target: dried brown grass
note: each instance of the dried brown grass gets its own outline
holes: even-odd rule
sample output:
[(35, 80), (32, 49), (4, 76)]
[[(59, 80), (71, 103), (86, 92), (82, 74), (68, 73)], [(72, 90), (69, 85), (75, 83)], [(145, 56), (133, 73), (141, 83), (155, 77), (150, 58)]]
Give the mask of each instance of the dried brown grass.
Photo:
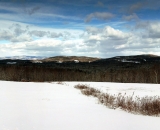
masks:
[(149, 96), (143, 97), (141, 98), (137, 96), (134, 99), (134, 91), (133, 94), (130, 96), (126, 96), (126, 94), (122, 95), (120, 92), (118, 95), (112, 95), (107, 93), (103, 93), (96, 89), (95, 89), (83, 84), (79, 84), (75, 86), (75, 88), (80, 89), (82, 93), (83, 94), (87, 96), (92, 96), (98, 98), (99, 102), (112, 109), (114, 109), (119, 108), (123, 110), (131, 113), (147, 115), (152, 116), (160, 116), (160, 97), (158, 96), (151, 97)]

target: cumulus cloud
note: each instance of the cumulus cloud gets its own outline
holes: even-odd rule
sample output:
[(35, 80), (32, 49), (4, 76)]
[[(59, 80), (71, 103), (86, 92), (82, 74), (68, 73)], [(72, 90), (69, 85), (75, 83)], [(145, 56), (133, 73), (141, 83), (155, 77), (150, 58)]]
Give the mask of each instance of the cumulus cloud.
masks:
[(14, 35), (7, 30), (0, 30), (0, 39), (3, 40), (7, 40), (12, 38), (13, 36)]
[(104, 32), (103, 36), (106, 37), (112, 38), (115, 39), (122, 39), (128, 37), (128, 34), (121, 31), (117, 29), (115, 29), (109, 26), (106, 26), (103, 30), (103, 34)]
[(86, 27), (86, 32), (90, 34), (96, 34), (100, 33), (102, 29), (96, 27), (90, 26), (88, 27)]
[(13, 37), (9, 40), (14, 43), (17, 42), (31, 41), (33, 41), (33, 40), (30, 36), (26, 35), (21, 35), (23, 36)]
[(106, 12), (94, 12), (96, 13), (92, 13), (86, 16), (85, 21), (85, 22), (89, 22), (93, 19), (106, 20), (108, 20), (114, 17), (114, 14)]
[(107, 26), (103, 28), (88, 27), (86, 30), (88, 36), (86, 36), (84, 41), (85, 45), (85, 48), (88, 48), (88, 52), (89, 50), (91, 51), (98, 52), (97, 55), (104, 57), (110, 57), (111, 55), (112, 54), (118, 51), (121, 51), (119, 50), (127, 47), (127, 43), (128, 39), (133, 35), (126, 33), (125, 33), (117, 29), (115, 29), (109, 26)]
[[(99, 31), (97, 31), (98, 29), (94, 28), (94, 30), (91, 28), (93, 27), (87, 27), (90, 28), (86, 30), (86, 32), (90, 31), (90, 33), (86, 33), (89, 35), (87, 36), (85, 36), (85, 40), (84, 41), (86, 46), (84, 47), (86, 48), (90, 48), (91, 46), (93, 50), (96, 50), (100, 53), (96, 55), (100, 55), (103, 57), (109, 57), (119, 55), (124, 55), (143, 54), (155, 51), (153, 52), (160, 55), (160, 50), (159, 46), (160, 40), (160, 36), (158, 39), (158, 35), (153, 35), (156, 34), (160, 34), (159, 32), (160, 32), (158, 28), (160, 28), (160, 24), (158, 23), (156, 24), (152, 23), (152, 24), (148, 26), (150, 27), (146, 26), (146, 30), (143, 25), (143, 33), (141, 33), (142, 27), (141, 29), (139, 28), (134, 31), (130, 32), (124, 32), (114, 28), (107, 26)], [(95, 32), (96, 29), (96, 33), (91, 33), (94, 32)], [(145, 37), (145, 38), (142, 37), (146, 36)], [(157, 36), (157, 38), (154, 37)]]
[[(69, 53), (73, 54), (75, 52), (73, 52), (75, 45), (76, 44), (80, 42), (76, 40), (70, 40), (63, 42), (59, 40), (51, 39), (39, 39), (41, 40), (37, 40), (28, 42), (27, 41), (23, 42), (7, 44), (0, 44), (0, 48), (2, 48), (3, 52), (2, 56), (3, 55), (9, 54), (6, 52), (10, 51), (10, 54), (13, 55), (43, 55), (49, 56), (58, 55), (68, 55)], [(2, 52), (1, 50), (0, 52)], [(70, 51), (71, 50), (73, 51)]]
[[(59, 31), (43, 30), (36, 28), (22, 26), (14, 26), (12, 29), (0, 30), (0, 39), (7, 39), (12, 43), (4, 44), (0, 44), (0, 52), (2, 56), (5, 55), (42, 55), (46, 56), (65, 55), (81, 55), (101, 57), (110, 57), (118, 55), (124, 55), (143, 54), (155, 51), (154, 54), (160, 54), (160, 48), (158, 48), (160, 41), (160, 22), (137, 22), (135, 29), (130, 32), (123, 31), (112, 27), (111, 26), (107, 26), (99, 28), (97, 27), (89, 26), (84, 30), (83, 35), (78, 35), (82, 33), (76, 31), (68, 32), (63, 30)], [(18, 27), (22, 30), (27, 30), (23, 31), (21, 35), (17, 35), (20, 33), (15, 33), (15, 28)], [(34, 39), (35, 35), (39, 39)]]
[(150, 38), (155, 39), (155, 38), (160, 39), (160, 22), (138, 22), (135, 27), (135, 29), (141, 30), (142, 34), (142, 37), (146, 38)]
[(29, 31), (28, 34), (32, 36), (42, 37), (46, 36), (51, 32), (42, 31), (36, 30), (32, 30), (34, 31)]
[(50, 37), (53, 38), (58, 38), (63, 36), (63, 34), (62, 33), (58, 33), (52, 32), (51, 34), (50, 32)]
[(11, 24), (13, 25), (9, 27), (10, 31), (12, 31), (12, 32), (15, 36), (19, 36), (27, 32), (27, 28), (28, 30), (27, 25), (25, 28), (21, 28), (23, 27), (19, 24)]
[(1, 30), (0, 31), (0, 39), (2, 40), (6, 40), (12, 42), (28, 41), (31, 41), (32, 40), (32, 36), (31, 38), (30, 36), (26, 34), (27, 30), (27, 27), (23, 28), (22, 28), (20, 24), (11, 24), (13, 25), (8, 28)]
[(69, 30), (70, 32), (67, 31), (62, 29), (62, 30), (57, 32), (57, 30), (54, 30), (50, 29), (50, 30), (42, 28), (38, 28), (34, 26), (27, 25), (23, 25), (16, 23), (15, 23), (10, 26), (9, 24), (8, 27), (4, 28), (0, 30), (0, 40), (6, 40), (10, 42), (14, 42), (15, 44), (15, 42), (28, 41), (33, 41), (34, 39), (47, 38), (53, 38), (51, 39), (61, 38), (62, 40), (71, 39), (79, 35), (79, 32), (77, 31), (73, 31), (73, 34), (71, 34), (72, 30)]

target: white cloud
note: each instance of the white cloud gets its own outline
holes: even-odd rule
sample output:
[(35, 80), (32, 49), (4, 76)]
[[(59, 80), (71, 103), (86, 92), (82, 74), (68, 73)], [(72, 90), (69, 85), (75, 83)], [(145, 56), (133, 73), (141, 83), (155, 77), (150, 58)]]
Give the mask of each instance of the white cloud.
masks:
[(157, 22), (141, 22), (137, 23), (136, 28), (135, 26), (135, 30), (140, 30), (141, 34), (142, 32), (142, 37), (145, 38), (152, 38), (153, 39), (158, 38), (159, 40), (160, 36), (160, 22), (159, 21)]
[[(131, 32), (125, 32), (114, 28), (110, 26), (107, 26), (103, 28), (98, 28), (89, 26), (83, 32), (79, 30), (55, 29), (38, 27), (31, 25), (24, 24), (8, 26), (9, 27), (0, 31), (0, 39), (4, 40), (8, 40), (11, 42), (7, 44), (0, 44), (0, 50), (1, 56), (16, 55), (40, 55), (44, 56), (67, 55), (82, 55), (100, 57), (110, 57), (118, 55), (132, 55), (149, 53), (156, 54), (160, 54), (160, 50), (159, 46), (160, 41), (160, 37), (157, 36), (160, 34), (160, 22), (151, 22), (149, 23), (140, 23), (136, 25), (136, 29)], [(34, 39), (34, 35), (38, 37), (38, 39)], [(19, 28), (19, 30), (15, 29)]]
[(23, 36), (13, 37), (9, 40), (14, 43), (19, 42), (29, 41), (33, 41), (33, 40), (30, 36), (26, 35), (21, 35)]
[(39, 30), (41, 31), (37, 30), (32, 30), (34, 31), (29, 31), (28, 34), (32, 36), (41, 37), (48, 36), (48, 35), (50, 32), (43, 31)]
[(7, 40), (12, 38), (13, 36), (14, 35), (7, 30), (0, 30), (0, 40)]
[(49, 34), (51, 35), (50, 36), (51, 38), (55, 38), (62, 37), (64, 35), (61, 33), (57, 33), (53, 32)]
[(95, 27), (90, 26), (86, 28), (87, 33), (92, 34), (97, 34), (101, 32), (102, 30), (102, 29)]
[[(12, 43), (8, 44), (0, 44), (0, 48), (2, 48), (3, 52), (1, 51), (2, 56), (4, 55), (8, 55), (7, 51), (8, 52), (9, 50), (11, 55), (15, 55), (15, 51), (17, 55), (34, 55), (32, 54), (39, 55), (51, 55), (49, 56), (55, 55), (59, 55), (63, 54), (66, 55), (68, 54), (68, 50), (75, 46), (79, 41), (77, 40), (73, 40), (63, 41), (52, 39), (40, 39), (38, 40), (27, 42)], [(72, 55), (74, 53), (73, 49), (72, 51)]]
[(17, 37), (18, 36), (22, 35), (28, 31), (27, 25), (26, 27), (23, 27), (19, 24), (14, 24), (14, 23), (8, 28), (13, 35)]
[(104, 37), (109, 37), (115, 39), (119, 38), (117, 39), (123, 39), (129, 36), (128, 35), (128, 34), (125, 33), (117, 29), (115, 29), (109, 26), (106, 26), (103, 31), (104, 32), (103, 36), (104, 34)]
[[(117, 29), (115, 29), (109, 26), (107, 26), (99, 31), (97, 31), (98, 29), (99, 28), (95, 29), (95, 27), (93, 32), (96, 30), (96, 32), (97, 33), (92, 33), (92, 27), (91, 29), (87, 29), (86, 31), (91, 30), (91, 34), (89, 31), (88, 36), (85, 36), (85, 46), (86, 44), (89, 48), (90, 46), (95, 47), (91, 49), (99, 51), (99, 55), (103, 57), (107, 57), (119, 55), (130, 55), (143, 54), (152, 52), (152, 54), (160, 54), (160, 50), (159, 45), (160, 41), (160, 37), (155, 39), (154, 37), (151, 37), (147, 35), (152, 29), (152, 34), (155, 30), (157, 32), (156, 28), (159, 28), (159, 24), (156, 25), (156, 27), (154, 23), (153, 26), (150, 27), (150, 29), (146, 30), (142, 33), (139, 33), (137, 29), (135, 32), (131, 32), (127, 33), (128, 32), (123, 32)], [(144, 39), (142, 38), (145, 34), (146, 38)]]
[(66, 29), (58, 29), (50, 28), (40, 27), (29, 24), (24, 24), (16, 22), (11, 23), (13, 22), (0, 21), (0, 24), (6, 23), (4, 28), (3, 26), (1, 30), (0, 28), (0, 40), (6, 40), (12, 42), (30, 41), (33, 41), (36, 37), (36, 39), (43, 38), (61, 38), (61, 40), (72, 39), (78, 38), (79, 36), (82, 32), (81, 30), (71, 29), (70, 30)]

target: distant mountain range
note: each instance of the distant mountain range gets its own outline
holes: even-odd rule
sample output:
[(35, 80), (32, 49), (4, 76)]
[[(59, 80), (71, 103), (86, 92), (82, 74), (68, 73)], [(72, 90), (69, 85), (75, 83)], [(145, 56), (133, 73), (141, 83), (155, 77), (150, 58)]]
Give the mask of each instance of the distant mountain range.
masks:
[(52, 57), (30, 56), (23, 56), (5, 57), (1, 58), (0, 63), (0, 80), (27, 81), (41, 81), (39, 82), (46, 81), (84, 81), (107, 82), (120, 82), (125, 83), (129, 82), (140, 83), (160, 83), (160, 76), (157, 75), (160, 73), (160, 56), (152, 55), (135, 55), (133, 56), (118, 56), (110, 58), (97, 58), (81, 56), (58, 56)]
[(160, 56), (148, 54), (144, 55), (140, 55), (126, 56), (118, 56), (110, 58), (97, 58), (93, 57), (79, 56), (58, 56), (52, 57), (36, 56), (12, 56), (4, 57), (0, 57), (0, 60), (28, 60), (33, 61), (50, 62), (56, 62), (60, 63), (67, 62), (106, 62), (111, 61), (128, 62), (132, 62), (137, 63), (149, 61), (160, 61)]
[(47, 57), (41, 56), (28, 56), (22, 55), (24, 56), (10, 56), (4, 57), (0, 57), (0, 60), (10, 59), (11, 60), (40, 60), (45, 58)]
[(70, 62), (74, 61), (81, 62), (91, 62), (96, 61), (101, 59), (99, 58), (90, 57), (80, 56), (54, 56), (56, 57), (51, 57), (42, 59), (41, 61), (44, 62), (54, 62), (52, 61), (57, 62)]
[(112, 62), (118, 62), (116, 63), (122, 62), (126, 62), (139, 63), (150, 62), (154, 61), (155, 62), (160, 61), (160, 56), (148, 54), (146, 55), (140, 55), (124, 56), (119, 56), (108, 58), (97, 58), (93, 57), (79, 56), (59, 56), (51, 57), (47, 58), (39, 59), (39, 61), (47, 63), (45, 62), (56, 62), (60, 63), (71, 62), (90, 62), (88, 63), (93, 62), (97, 62), (102, 63), (107, 62), (105, 63)]

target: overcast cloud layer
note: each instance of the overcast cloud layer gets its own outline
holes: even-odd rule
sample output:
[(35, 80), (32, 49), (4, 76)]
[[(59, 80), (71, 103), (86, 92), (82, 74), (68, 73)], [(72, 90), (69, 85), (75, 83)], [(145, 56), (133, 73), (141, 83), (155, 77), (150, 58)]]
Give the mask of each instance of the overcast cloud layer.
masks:
[(124, 55), (128, 55), (151, 54), (160, 55), (160, 19), (159, 15), (160, 9), (160, 2), (157, 0), (148, 1), (150, 0), (119, 0), (121, 1), (113, 0), (102, 0), (98, 1), (94, 0), (81, 0), (77, 1), (73, 0), (37, 0), (33, 1), (29, 0), (12, 0), (8, 1), (4, 0), (0, 0), (0, 51), (1, 57), (6, 56), (18, 56), (22, 55), (35, 56), (49, 56), (66, 55), (102, 57), (110, 57)]

